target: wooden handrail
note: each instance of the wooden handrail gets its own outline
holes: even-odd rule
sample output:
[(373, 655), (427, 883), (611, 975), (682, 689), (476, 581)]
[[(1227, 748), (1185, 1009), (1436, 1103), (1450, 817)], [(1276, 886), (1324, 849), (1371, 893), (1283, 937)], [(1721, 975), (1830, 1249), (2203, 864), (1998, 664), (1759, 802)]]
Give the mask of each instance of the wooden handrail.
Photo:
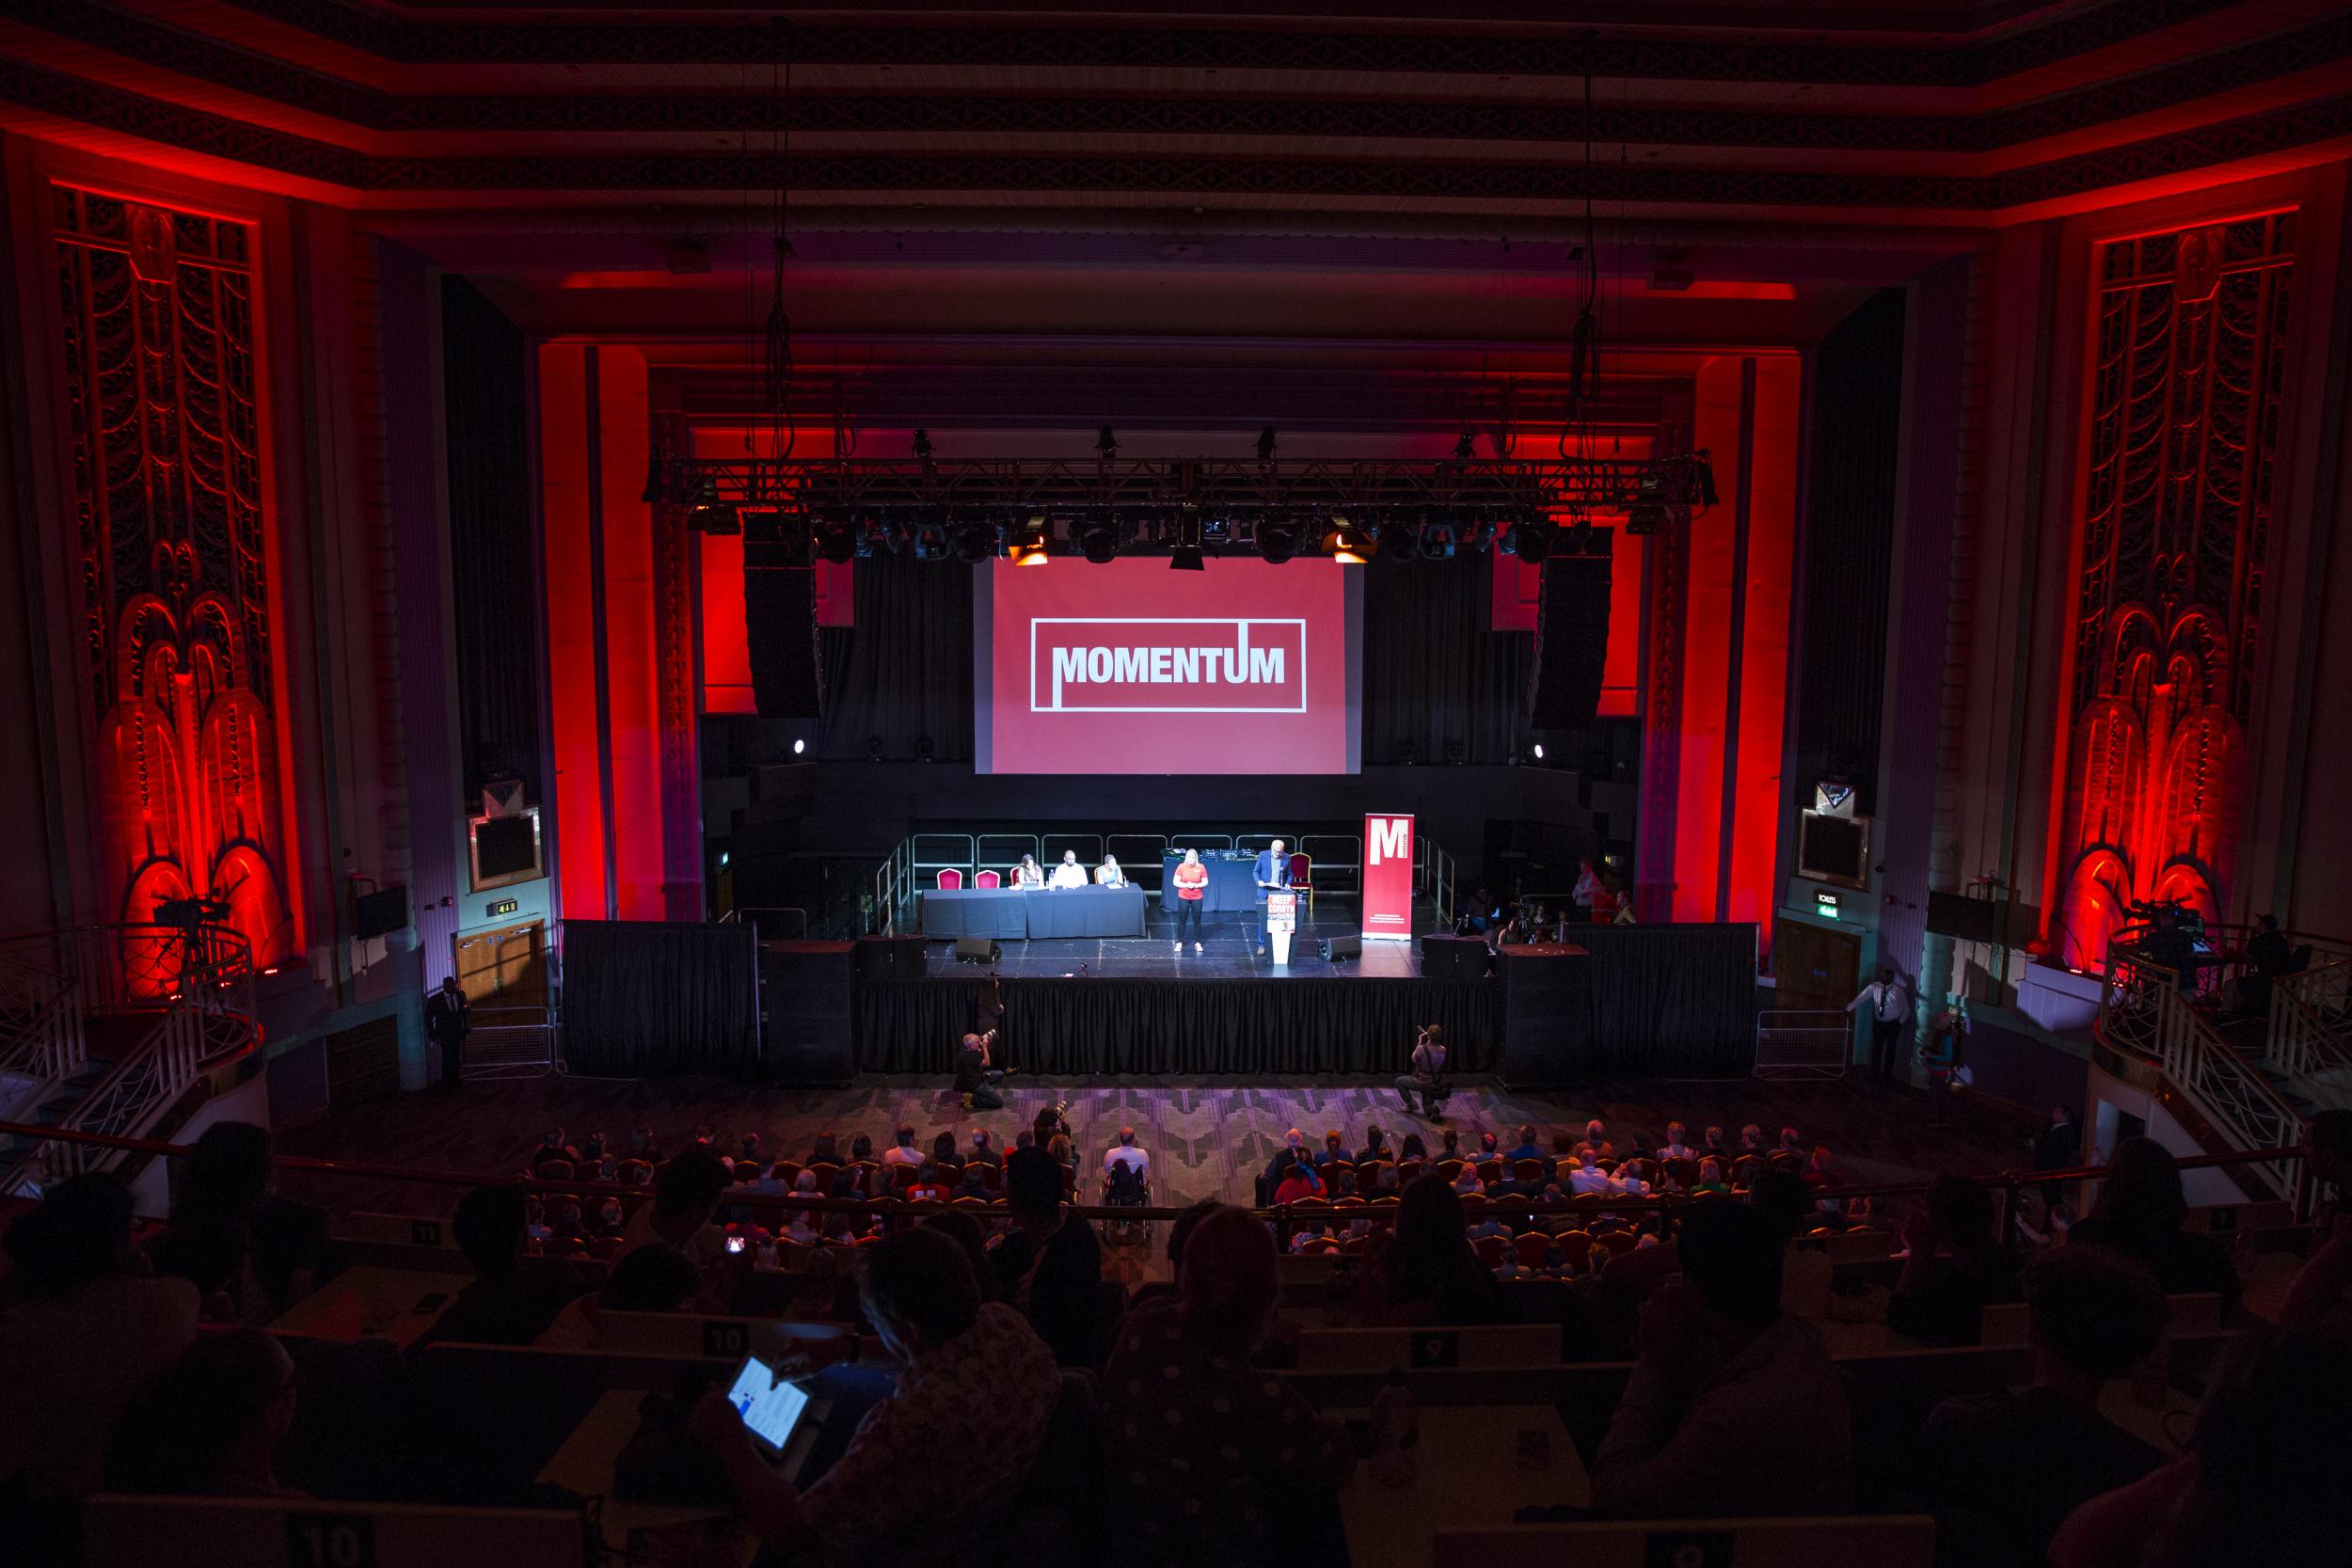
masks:
[[(652, 1198), (651, 1188), (608, 1183), (350, 1163), (291, 1155), (272, 1155), (274, 1167), (331, 1177), (472, 1188), (512, 1182), (534, 1192), (639, 1202)], [(1486, 1206), (1513, 1213), (1576, 1215), (1615, 1212), (1677, 1211), (1703, 1199), (1690, 1196), (1638, 1198), (1607, 1197), (1598, 1202), (1490, 1201)], [(171, 1157), (185, 1156), (191, 1146), (0, 1121), (0, 1134), (87, 1144)], [(720, 1201), (730, 1206), (823, 1212), (875, 1213), (878, 1200), (737, 1193), (731, 1189)], [(2097, 1180), (2106, 1174), (2106, 1166), (2085, 1166), (2051, 1171), (2009, 1171), (1970, 1179), (1988, 1188), (2006, 1189)], [(2306, 1151), (2298, 1145), (2175, 1158), (2179, 1169), (2209, 1168), (2267, 1159), (2300, 1160)], [(1363, 1208), (1288, 1205), (1251, 1209), (1259, 1217), (1327, 1220), (1375, 1217), (1394, 1212), (1367, 1204)], [(1186, 1212), (1184, 1208), (1073, 1205), (1074, 1212), (1087, 1217), (1126, 1220), (1173, 1220)], [(1816, 1199), (1924, 1195), (1931, 1183), (1918, 1181), (1861, 1187), (1822, 1188), (1808, 1195)], [(883, 1212), (923, 1214), (955, 1210), (954, 1202), (889, 1202)], [(987, 1201), (991, 1211), (1003, 1211), (1000, 1196)]]

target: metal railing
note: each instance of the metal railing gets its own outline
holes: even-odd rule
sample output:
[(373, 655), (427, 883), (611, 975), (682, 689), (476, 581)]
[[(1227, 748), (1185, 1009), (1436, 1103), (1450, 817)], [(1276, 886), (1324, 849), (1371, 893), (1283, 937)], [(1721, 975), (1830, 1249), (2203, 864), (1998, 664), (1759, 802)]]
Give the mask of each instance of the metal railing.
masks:
[(1436, 929), (1441, 932), (1451, 931), (1454, 925), (1456, 901), (1454, 862), (1437, 843), (1417, 832), (1414, 836), (1416, 895), (1431, 898), (1436, 910)]
[[(2107, 953), (2095, 1035), (2105, 1045), (2153, 1064), (2215, 1128), (2223, 1140), (2241, 1149), (2255, 1150), (2300, 1144), (2303, 1119), (2255, 1066), (2234, 1052), (2182, 992), (2179, 970), (2131, 949), (2116, 947)], [(2280, 1197), (2293, 1196), (2293, 1171), (2283, 1161), (2239, 1160)]]
[(1844, 1077), (1851, 1065), (1854, 1019), (1843, 1009), (1767, 1009), (1758, 1011), (1756, 1061), (1752, 1076), (1765, 1081), (1833, 1080)]
[(2327, 1072), (2352, 1069), (2352, 960), (2338, 959), (2272, 980), (2265, 1054), (2279, 1069), (2296, 1079), (2311, 1079)]
[(81, 1071), (87, 1055), (80, 988), (71, 976), (0, 957), (0, 1075), (16, 1078), (26, 1085), (26, 1094), (37, 1093)]

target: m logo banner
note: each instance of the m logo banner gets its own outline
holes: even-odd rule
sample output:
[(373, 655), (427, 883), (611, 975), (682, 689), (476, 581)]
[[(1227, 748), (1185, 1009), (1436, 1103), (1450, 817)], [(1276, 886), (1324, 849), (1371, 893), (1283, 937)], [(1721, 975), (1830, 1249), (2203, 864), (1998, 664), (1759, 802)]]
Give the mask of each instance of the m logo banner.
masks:
[(1303, 713), (1307, 710), (1307, 631), (1303, 619), (1038, 618), (1031, 620), (1029, 706), (1032, 713)]
[(1360, 932), (1362, 939), (1409, 941), (1412, 934), (1411, 907), (1413, 878), (1413, 817), (1408, 815), (1367, 815), (1364, 820), (1364, 859)]

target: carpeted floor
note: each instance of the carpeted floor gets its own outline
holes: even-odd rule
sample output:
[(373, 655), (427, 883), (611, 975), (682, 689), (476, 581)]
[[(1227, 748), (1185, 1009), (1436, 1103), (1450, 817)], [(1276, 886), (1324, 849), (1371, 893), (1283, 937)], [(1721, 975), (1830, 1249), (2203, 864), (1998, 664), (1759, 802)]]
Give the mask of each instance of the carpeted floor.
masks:
[[(469, 1084), (453, 1095), (410, 1095), (374, 1102), (278, 1135), (280, 1151), (367, 1164), (500, 1174), (516, 1172), (544, 1132), (559, 1124), (575, 1136), (595, 1130), (619, 1139), (644, 1126), (668, 1148), (681, 1147), (700, 1122), (713, 1123), (729, 1148), (745, 1132), (759, 1132), (770, 1153), (802, 1158), (817, 1132), (866, 1132), (882, 1148), (898, 1123), (914, 1127), (924, 1148), (943, 1130), (964, 1141), (975, 1124), (991, 1126), (1003, 1146), (1044, 1106), (1066, 1096), (1073, 1131), (1091, 1167), (1125, 1123), (1151, 1155), (1156, 1201), (1178, 1205), (1205, 1197), (1249, 1202), (1253, 1180), (1291, 1126), (1315, 1138), (1335, 1128), (1357, 1148), (1370, 1121), (1397, 1136), (1417, 1129), (1434, 1145), (1434, 1128), (1406, 1115), (1386, 1083), (1142, 1079), (1081, 1083), (1014, 1076), (1005, 1084), (1006, 1110), (970, 1117), (936, 1081), (868, 1078), (843, 1091), (779, 1090), (704, 1077), (626, 1082), (561, 1078)], [(1579, 1095), (1515, 1095), (1493, 1084), (1462, 1085), (1445, 1120), (1470, 1144), (1482, 1130), (1506, 1135), (1524, 1121), (1548, 1130), (1599, 1117), (1620, 1132), (1641, 1126), (1655, 1139), (1670, 1117), (1685, 1120), (1695, 1137), (1707, 1124), (1799, 1128), (1808, 1141), (1827, 1144), (1856, 1180), (1917, 1180), (1944, 1171), (1988, 1175), (2025, 1164), (2026, 1128), (1979, 1104), (1949, 1103), (1945, 1125), (1933, 1125), (1925, 1091), (1857, 1082), (1798, 1084), (1627, 1081), (1599, 1082)], [(447, 1212), (459, 1189), (415, 1182), (300, 1177), (288, 1185), (338, 1208), (419, 1213)]]

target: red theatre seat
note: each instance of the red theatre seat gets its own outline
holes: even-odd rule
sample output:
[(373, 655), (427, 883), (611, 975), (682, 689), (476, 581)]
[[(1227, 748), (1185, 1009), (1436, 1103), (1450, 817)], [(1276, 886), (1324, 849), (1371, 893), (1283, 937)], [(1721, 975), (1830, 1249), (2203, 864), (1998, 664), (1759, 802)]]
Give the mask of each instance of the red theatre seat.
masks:
[(937, 888), (942, 891), (955, 891), (961, 890), (963, 883), (962, 871), (952, 868), (946, 868), (938, 871), (936, 877)]

